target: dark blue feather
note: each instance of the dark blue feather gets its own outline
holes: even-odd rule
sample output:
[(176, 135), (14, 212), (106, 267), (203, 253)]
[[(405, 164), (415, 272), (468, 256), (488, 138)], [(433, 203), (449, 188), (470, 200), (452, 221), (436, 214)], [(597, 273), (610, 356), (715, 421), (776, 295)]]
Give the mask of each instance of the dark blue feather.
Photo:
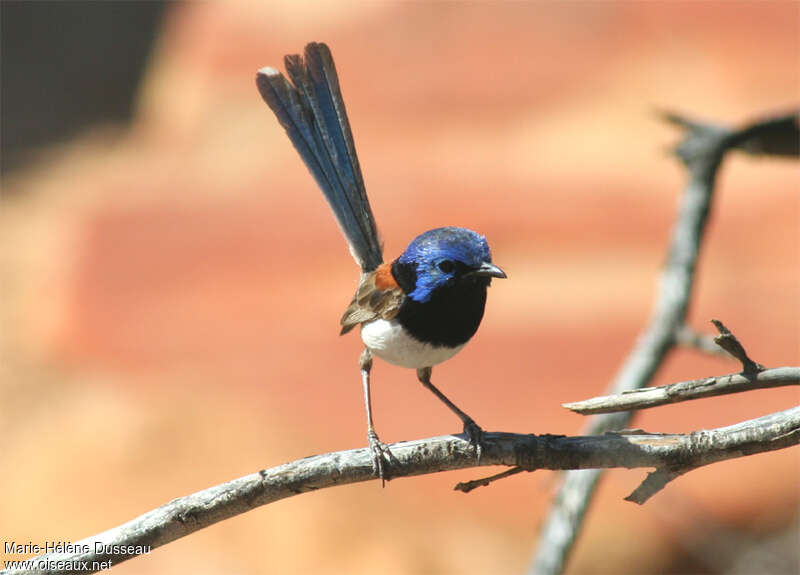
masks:
[(366, 193), (344, 104), (339, 87), (338, 78), (329, 49), (324, 44), (310, 43), (305, 48), (305, 60), (298, 55), (286, 56), (285, 63), (291, 83), (279, 72), (271, 68), (264, 68), (257, 73), (257, 86), (263, 98), (273, 111), (326, 197), (349, 243), (352, 252), (363, 271), (372, 271), (382, 263), (382, 248)]

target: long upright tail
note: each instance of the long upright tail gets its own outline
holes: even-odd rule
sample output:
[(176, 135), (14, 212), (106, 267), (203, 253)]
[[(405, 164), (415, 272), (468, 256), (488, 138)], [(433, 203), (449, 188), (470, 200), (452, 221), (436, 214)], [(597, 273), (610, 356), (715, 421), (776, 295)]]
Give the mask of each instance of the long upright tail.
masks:
[(382, 263), (382, 248), (366, 193), (353, 139), (332, 56), (328, 47), (321, 43), (309, 43), (305, 48), (304, 58), (299, 55), (286, 55), (285, 66), (291, 82), (275, 69), (266, 66), (257, 72), (256, 81), (260, 94), (278, 118), (299, 154), (325, 195), (349, 244), (351, 252), (363, 271), (372, 271)]

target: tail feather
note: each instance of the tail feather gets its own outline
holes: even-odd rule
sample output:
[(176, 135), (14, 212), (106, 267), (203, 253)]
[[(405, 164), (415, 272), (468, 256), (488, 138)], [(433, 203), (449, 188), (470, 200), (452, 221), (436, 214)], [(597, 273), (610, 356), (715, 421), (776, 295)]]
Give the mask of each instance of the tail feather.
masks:
[(306, 46), (304, 59), (298, 55), (286, 56), (285, 64), (291, 83), (279, 72), (271, 68), (263, 68), (257, 73), (256, 82), (262, 97), (273, 111), (306, 165), (325, 195), (349, 243), (351, 252), (363, 271), (372, 271), (382, 263), (382, 249), (372, 212), (367, 198), (353, 139), (332, 57), (326, 44), (311, 43)]

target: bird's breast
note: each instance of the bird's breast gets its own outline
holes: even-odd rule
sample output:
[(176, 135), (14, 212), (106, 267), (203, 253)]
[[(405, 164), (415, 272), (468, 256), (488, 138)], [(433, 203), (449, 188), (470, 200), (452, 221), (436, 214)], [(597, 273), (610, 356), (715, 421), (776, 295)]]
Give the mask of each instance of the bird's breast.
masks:
[(418, 302), (409, 296), (403, 301), (396, 318), (409, 334), (417, 340), (437, 346), (453, 347), (465, 344), (477, 331), (484, 313), (488, 282), (485, 278), (475, 278), (476, 282), (471, 279), (462, 279), (450, 285), (437, 287), (426, 302)]
[(437, 346), (422, 342), (410, 335), (396, 319), (389, 320), (378, 319), (363, 324), (361, 332), (362, 342), (371, 350), (373, 354), (392, 364), (408, 368), (415, 368), (432, 367), (452, 357), (463, 348), (464, 344), (452, 347), (446, 346)]

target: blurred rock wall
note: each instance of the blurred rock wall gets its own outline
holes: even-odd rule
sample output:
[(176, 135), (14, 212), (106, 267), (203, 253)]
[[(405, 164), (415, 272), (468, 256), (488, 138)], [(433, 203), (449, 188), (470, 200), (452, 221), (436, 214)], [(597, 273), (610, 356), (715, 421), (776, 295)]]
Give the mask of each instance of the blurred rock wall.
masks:
[[(677, 135), (652, 113), (665, 107), (710, 120), (733, 123), (795, 104), (799, 95), (797, 5), (792, 3), (256, 3), (171, 3), (134, 103), (131, 126), (99, 124), (62, 144), (37, 151), (37, 162), (4, 178), (0, 223), (3, 269), (0, 448), (4, 462), (0, 535), (22, 541), (77, 540), (116, 525), (181, 495), (301, 456), (366, 445), (357, 361), (359, 337), (338, 337), (337, 321), (357, 285), (358, 273), (322, 197), (254, 87), (255, 71), (314, 40), (329, 42), (336, 59), (368, 191), (391, 259), (419, 232), (439, 225), (462, 225), (484, 232), (510, 280), (492, 286), (482, 330), (460, 355), (435, 371), (436, 383), (487, 430), (576, 434), (584, 421), (559, 404), (601, 393), (647, 317), (684, 173), (666, 151)], [(524, 474), (466, 496), (452, 492), (453, 483), (483, 474), (476, 471), (394, 481), (383, 491), (375, 483), (304, 495), (217, 525), (114, 569), (114, 573), (303, 573), (495, 573), (522, 572), (556, 478), (550, 473)], [(643, 471), (612, 471), (600, 491), (571, 566), (572, 572), (717, 572), (726, 567), (713, 558), (790, 524), (798, 502), (796, 453), (780, 452), (710, 466), (681, 478), (641, 509), (621, 501), (641, 480)], [(800, 358), (799, 173), (792, 163), (733, 155), (723, 168), (690, 316), (691, 326), (708, 332), (712, 316), (732, 328), (756, 360), (769, 366), (796, 364)], [(373, 374), (377, 430), (389, 442), (461, 430), (456, 420), (405, 370), (378, 363)], [(770, 390), (648, 410), (635, 423), (648, 431), (676, 432), (720, 426), (788, 407), (798, 400), (794, 390)], [(656, 384), (735, 371), (733, 363), (684, 350), (671, 355)], [(705, 540), (685, 536), (697, 532), (731, 536)], [(59, 63), (68, 49), (50, 54)]]

